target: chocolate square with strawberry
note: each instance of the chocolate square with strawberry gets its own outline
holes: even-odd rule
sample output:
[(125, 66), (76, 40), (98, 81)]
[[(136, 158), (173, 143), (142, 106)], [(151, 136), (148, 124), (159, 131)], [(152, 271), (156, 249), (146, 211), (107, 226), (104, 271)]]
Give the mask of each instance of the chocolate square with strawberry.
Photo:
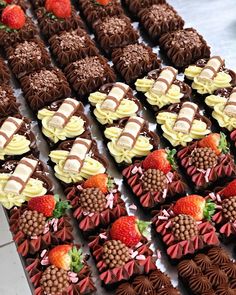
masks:
[(135, 195), (139, 200), (142, 206), (147, 209), (152, 209), (160, 204), (172, 201), (181, 195), (185, 194), (187, 187), (177, 170), (175, 159), (176, 150), (161, 149), (155, 151), (150, 154), (142, 161), (136, 161), (135, 163), (124, 169), (122, 173), (127, 183)]
[(236, 168), (233, 156), (230, 154), (226, 137), (223, 133), (213, 133), (200, 140), (182, 149), (178, 152), (177, 156), (180, 162), (180, 165), (184, 168), (186, 173), (192, 181), (197, 189), (202, 189), (225, 179), (229, 180), (230, 178), (235, 177), (236, 172)]
[(177, 202), (169, 206), (164, 206), (158, 211), (154, 212), (153, 225), (157, 233), (161, 238), (164, 244), (168, 257), (174, 262), (198, 251), (210, 245), (219, 245), (219, 240), (215, 228), (211, 221), (211, 216), (214, 214), (216, 205), (212, 200), (209, 200), (199, 195), (189, 195), (179, 199)]
[(103, 228), (107, 228), (110, 223), (122, 216), (127, 214), (124, 201), (121, 198), (121, 194), (118, 189), (118, 185), (114, 183), (114, 179), (106, 174), (98, 174), (88, 178), (87, 180), (76, 185), (66, 189), (67, 199), (70, 203), (74, 211), (73, 215), (79, 223), (79, 227), (82, 232), (86, 236), (91, 235), (96, 230)]

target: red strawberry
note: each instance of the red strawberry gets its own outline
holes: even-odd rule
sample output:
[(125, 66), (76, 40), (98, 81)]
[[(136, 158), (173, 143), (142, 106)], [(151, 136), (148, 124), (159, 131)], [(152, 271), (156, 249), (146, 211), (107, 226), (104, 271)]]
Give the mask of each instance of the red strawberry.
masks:
[(96, 0), (97, 3), (104, 6), (108, 5), (110, 2), (110, 0)]
[(66, 270), (70, 270), (74, 272), (79, 272), (83, 267), (83, 263), (82, 252), (79, 248), (79, 251), (75, 246), (73, 247), (70, 245), (59, 245), (50, 250), (48, 256), (50, 264), (51, 264), (59, 268)]
[(234, 196), (236, 196), (236, 179), (234, 180), (228, 184), (225, 188), (220, 191), (220, 195), (222, 195), (226, 198)]
[(192, 217), (197, 221), (200, 221), (204, 219), (210, 219), (211, 217), (214, 213), (215, 209), (215, 205), (211, 200), (207, 200), (207, 202), (202, 196), (196, 195), (188, 195), (190, 196), (183, 197), (178, 200), (175, 204), (173, 208), (173, 212), (176, 214), (183, 214), (188, 215)]
[(70, 0), (46, 0), (45, 5), (45, 7), (47, 11), (52, 13), (58, 18), (67, 18), (71, 17), (71, 10), (72, 12), (71, 4)]
[(113, 240), (119, 240), (129, 247), (134, 247), (141, 239), (145, 230), (150, 223), (138, 220), (137, 217), (133, 216), (123, 216), (118, 219), (113, 223), (111, 228), (110, 231), (110, 235)]
[(35, 197), (28, 201), (28, 208), (33, 211), (38, 211), (36, 212), (42, 213), (47, 217), (52, 217), (59, 218), (65, 214), (66, 209), (72, 208), (71, 207), (67, 201), (59, 201), (59, 199), (57, 195), (45, 195), (43, 196)]
[(26, 19), (25, 14), (21, 7), (17, 5), (9, 5), (3, 10), (1, 18), (1, 22), (9, 28), (12, 29), (16, 29), (16, 30), (20, 29), (25, 25)]
[(107, 174), (105, 174), (101, 173), (90, 177), (84, 182), (83, 187), (86, 188), (98, 188), (104, 193), (106, 193), (113, 188), (114, 184), (113, 185), (113, 180), (109, 178)]
[(207, 136), (199, 141), (199, 146), (202, 147), (206, 147), (210, 148), (214, 151), (216, 155), (220, 155), (222, 153), (227, 153), (228, 151), (228, 149), (226, 137), (224, 133), (219, 133), (221, 134), (216, 133), (212, 133)]
[(165, 174), (166, 174), (172, 170), (172, 168), (175, 169), (176, 167), (174, 156), (176, 154), (176, 150), (160, 149), (161, 150), (157, 150), (148, 155), (143, 162), (143, 167), (145, 170), (152, 169), (156, 169), (160, 170)]

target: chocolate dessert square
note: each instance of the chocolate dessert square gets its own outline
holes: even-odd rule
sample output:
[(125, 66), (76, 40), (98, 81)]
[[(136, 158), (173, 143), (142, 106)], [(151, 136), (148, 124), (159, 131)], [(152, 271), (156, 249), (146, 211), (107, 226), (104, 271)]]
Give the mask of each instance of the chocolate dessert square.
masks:
[[(100, 174), (93, 176), (89, 177), (87, 181), (84, 181), (79, 184), (66, 188), (66, 197), (69, 201), (73, 209), (73, 215), (78, 222), (79, 228), (86, 237), (97, 232), (98, 229), (104, 229), (108, 227), (110, 223), (122, 216), (127, 215), (127, 212), (124, 201), (121, 198), (121, 194), (118, 189), (118, 185), (115, 183), (113, 178), (106, 174)], [(100, 179), (107, 179), (107, 187), (100, 187), (95, 184), (93, 186), (93, 181)]]
[(8, 68), (6, 64), (2, 58), (0, 56), (0, 81), (1, 85), (5, 83), (6, 84), (8, 84), (10, 81), (10, 73)]
[(104, 84), (99, 90), (95, 92), (90, 94), (88, 99), (92, 107), (94, 115), (103, 128), (110, 124), (116, 123), (120, 119), (137, 115), (141, 112), (142, 107), (140, 102), (134, 95), (133, 90), (126, 84), (119, 82), (115, 82), (117, 83), (112, 83)]
[(149, 130), (149, 125), (147, 121), (140, 117), (136, 116), (132, 116), (132, 117), (121, 119), (115, 124), (109, 125), (105, 128), (104, 134), (107, 141), (107, 147), (110, 153), (119, 167), (123, 168), (128, 165), (134, 162), (135, 160), (144, 158), (146, 156), (152, 151), (158, 148), (159, 142), (159, 138), (157, 134)]
[(118, 16), (112, 16), (106, 17), (96, 21), (93, 25), (93, 29), (98, 42), (103, 50), (107, 53), (111, 53), (114, 48), (122, 47), (131, 44), (138, 42), (139, 35), (137, 31), (133, 27), (129, 18), (122, 14)]
[(70, 97), (71, 93), (71, 90), (67, 81), (63, 73), (59, 69), (55, 68), (44, 68), (25, 76), (20, 79), (20, 83), (24, 94), (27, 100), (29, 105), (32, 110), (37, 110), (61, 98)]
[(19, 113), (19, 106), (20, 104), (16, 101), (16, 97), (14, 95), (13, 91), (11, 87), (5, 84), (1, 84), (0, 87), (0, 118), (2, 118)]
[(166, 54), (175, 67), (180, 68), (187, 66), (201, 58), (206, 58), (210, 56), (210, 48), (206, 42), (203, 38), (195, 29), (191, 28), (185, 28), (187, 29), (178, 30), (173, 32), (169, 32), (161, 36), (159, 40), (160, 47)]
[(129, 10), (133, 15), (133, 16), (137, 17), (139, 13), (142, 9), (148, 8), (153, 5), (157, 5), (162, 4), (167, 2), (164, 0), (124, 0), (125, 3)]
[(163, 33), (171, 32), (176, 30), (183, 29), (184, 24), (184, 20), (181, 17), (171, 5), (167, 4), (155, 4), (147, 8), (142, 9), (139, 14), (140, 22), (148, 33), (152, 40), (157, 41)]
[(49, 55), (47, 51), (43, 42), (39, 39), (30, 39), (32, 40), (25, 41), (21, 43), (18, 43), (11, 47), (8, 47), (6, 51), (8, 61), (13, 73), (19, 78), (29, 73), (40, 69), (47, 66), (51, 63)]
[(87, 56), (91, 56), (98, 55), (99, 51), (95, 46), (95, 44), (86, 32), (79, 28), (78, 29), (69, 31), (64, 31), (56, 35), (52, 36), (49, 40), (50, 48), (55, 57), (60, 65), (64, 67), (70, 63), (75, 62), (76, 60), (85, 58)]
[(236, 167), (233, 156), (231, 155), (227, 146), (226, 138), (224, 134), (212, 133), (206, 137), (180, 150), (177, 154), (180, 164), (186, 173), (193, 183), (196, 189), (202, 189), (207, 187), (220, 181), (228, 180), (236, 176)]
[(112, 60), (116, 69), (120, 74), (127, 84), (134, 82), (138, 78), (146, 74), (152, 70), (160, 67), (160, 61), (156, 54), (152, 50), (151, 48), (147, 46), (142, 43), (138, 44), (131, 44), (121, 48), (114, 49), (112, 56)]
[[(181, 195), (183, 195), (186, 193), (187, 187), (178, 171), (174, 156), (176, 152), (175, 150), (161, 149), (162, 150), (157, 150), (148, 155), (143, 161), (137, 161), (123, 170), (122, 174), (126, 182), (136, 197), (139, 201), (143, 208), (148, 209), (152, 209), (156, 207), (161, 204), (171, 202), (176, 199)], [(161, 162), (165, 163), (163, 168)], [(164, 162), (161, 160), (164, 159)]]
[(116, 77), (112, 69), (108, 64), (108, 61), (104, 57), (100, 56), (85, 57), (85, 58), (72, 63), (67, 66), (64, 71), (67, 78), (70, 83), (79, 96), (85, 96), (94, 91), (95, 91), (105, 83), (115, 82)]
[(177, 79), (178, 72), (175, 68), (171, 67), (164, 67), (164, 68), (151, 71), (143, 78), (137, 79), (135, 83), (136, 90), (143, 93), (143, 100), (148, 103), (148, 106), (155, 112), (159, 111), (162, 108), (175, 103), (179, 103), (188, 100), (191, 96), (192, 92), (191, 87), (187, 84)]
[(84, 113), (84, 107), (81, 102), (79, 102), (75, 99), (71, 98), (67, 98), (62, 100), (56, 101), (49, 105), (39, 110), (37, 116), (40, 121), (42, 132), (48, 142), (50, 147), (52, 147), (61, 142), (65, 140), (75, 138), (78, 136), (90, 136), (89, 119)]
[(188, 291), (188, 293), (192, 295), (205, 294), (213, 295), (216, 294), (236, 294), (236, 266), (235, 261), (231, 259), (227, 251), (220, 247), (212, 247), (203, 253), (199, 253), (192, 259), (184, 260), (178, 264), (178, 274), (179, 278)]

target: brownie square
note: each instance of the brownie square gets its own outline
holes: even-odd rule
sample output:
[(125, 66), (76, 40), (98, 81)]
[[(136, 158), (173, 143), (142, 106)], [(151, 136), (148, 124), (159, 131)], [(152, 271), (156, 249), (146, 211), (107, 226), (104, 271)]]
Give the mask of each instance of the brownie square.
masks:
[(3, 84), (1, 85), (0, 86), (0, 118), (2, 118), (19, 113), (19, 103), (17, 103), (16, 98), (13, 93), (13, 91), (11, 87), (7, 85)]
[(35, 71), (47, 66), (51, 63), (50, 57), (47, 51), (43, 42), (39, 39), (33, 39), (16, 44), (12, 47), (9, 47), (6, 51), (8, 61), (11, 67), (12, 71), (16, 76), (20, 77), (33, 71)]
[(24, 94), (32, 110), (37, 110), (51, 103), (52, 102), (65, 97), (70, 97), (71, 93), (71, 90), (67, 81), (63, 73), (59, 69), (55, 68), (44, 68), (25, 76), (20, 79), (20, 83)]
[(125, 46), (129, 44), (135, 43), (138, 41), (139, 35), (137, 31), (133, 27), (129, 18), (124, 15), (117, 16), (111, 16), (101, 19), (94, 23), (93, 27), (95, 35), (101, 47), (106, 53), (110, 53), (114, 48), (121, 47)]
[(65, 66), (79, 59), (83, 59), (87, 56), (93, 56), (98, 54), (99, 52), (94, 43), (86, 32), (79, 28), (78, 29), (69, 31), (64, 31), (56, 35), (52, 36), (49, 40), (50, 47), (52, 52), (61, 66)]
[(0, 83), (3, 84), (1, 83), (5, 84), (4, 83), (8, 84), (10, 81), (10, 73), (8, 68), (6, 64), (2, 58), (0, 56)]
[(151, 38), (155, 41), (159, 38), (162, 34), (180, 29), (182, 29), (184, 25), (184, 20), (178, 14), (174, 8), (171, 5), (167, 4), (155, 4), (147, 8), (141, 10), (139, 14), (140, 20), (140, 22), (146, 30)]
[(150, 47), (147, 46), (142, 43), (138, 43), (136, 44), (131, 44), (124, 47), (115, 49), (112, 54), (112, 60), (116, 69), (128, 84), (134, 82), (138, 78), (143, 76), (152, 70), (160, 67), (160, 60)]
[(134, 16), (138, 16), (138, 14), (141, 10), (149, 7), (155, 4), (162, 4), (167, 2), (164, 0), (124, 0), (126, 5), (130, 11)]
[(72, 63), (68, 65), (65, 69), (65, 74), (67, 78), (71, 84), (74, 89), (78, 94), (83, 96), (95, 91), (105, 83), (114, 82), (116, 78), (115, 74), (111, 68), (108, 64), (106, 59), (99, 55), (100, 56), (85, 57), (85, 58)]
[(181, 68), (190, 64), (201, 58), (205, 58), (210, 56), (210, 48), (206, 42), (203, 38), (195, 29), (191, 28), (186, 28), (186, 29), (174, 31), (175, 32), (169, 32), (165, 34), (160, 38), (159, 42), (161, 50), (163, 50), (175, 67)]

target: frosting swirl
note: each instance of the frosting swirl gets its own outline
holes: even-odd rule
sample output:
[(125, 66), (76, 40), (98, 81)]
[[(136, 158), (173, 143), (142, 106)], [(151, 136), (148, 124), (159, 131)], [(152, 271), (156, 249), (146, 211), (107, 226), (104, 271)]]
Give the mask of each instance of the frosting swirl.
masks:
[(204, 254), (199, 254), (195, 256), (194, 259), (195, 263), (201, 268), (203, 272), (210, 267), (211, 267), (212, 264), (210, 259), (209, 258), (209, 257)]
[(181, 277), (185, 278), (189, 278), (190, 276), (199, 274), (202, 272), (193, 260), (184, 260), (178, 264), (178, 273)]
[(137, 294), (147, 294), (154, 295), (154, 293), (151, 281), (145, 276), (139, 276), (135, 278), (132, 284), (133, 284), (133, 287)]
[(207, 269), (206, 270), (205, 274), (208, 278), (212, 285), (216, 287), (222, 284), (223, 284), (227, 283), (228, 279), (225, 273), (217, 266), (213, 266)]
[(4, 160), (4, 156), (7, 155), (9, 156), (22, 155), (30, 151), (30, 142), (25, 136), (17, 134), (14, 134), (11, 141), (9, 142), (5, 148), (1, 149), (0, 150), (0, 160)]
[(189, 279), (189, 285), (191, 289), (194, 293), (198, 293), (199, 294), (203, 292), (207, 291), (211, 289), (211, 284), (207, 277), (206, 276), (202, 276), (196, 275), (195, 276), (191, 276)]
[(134, 289), (133, 288), (130, 283), (124, 283), (118, 287), (115, 294), (118, 295), (136, 295), (136, 293)]
[(209, 259), (213, 262), (211, 263), (218, 264), (230, 262), (230, 259), (228, 254), (223, 248), (219, 247), (214, 247), (210, 249), (208, 253)]

